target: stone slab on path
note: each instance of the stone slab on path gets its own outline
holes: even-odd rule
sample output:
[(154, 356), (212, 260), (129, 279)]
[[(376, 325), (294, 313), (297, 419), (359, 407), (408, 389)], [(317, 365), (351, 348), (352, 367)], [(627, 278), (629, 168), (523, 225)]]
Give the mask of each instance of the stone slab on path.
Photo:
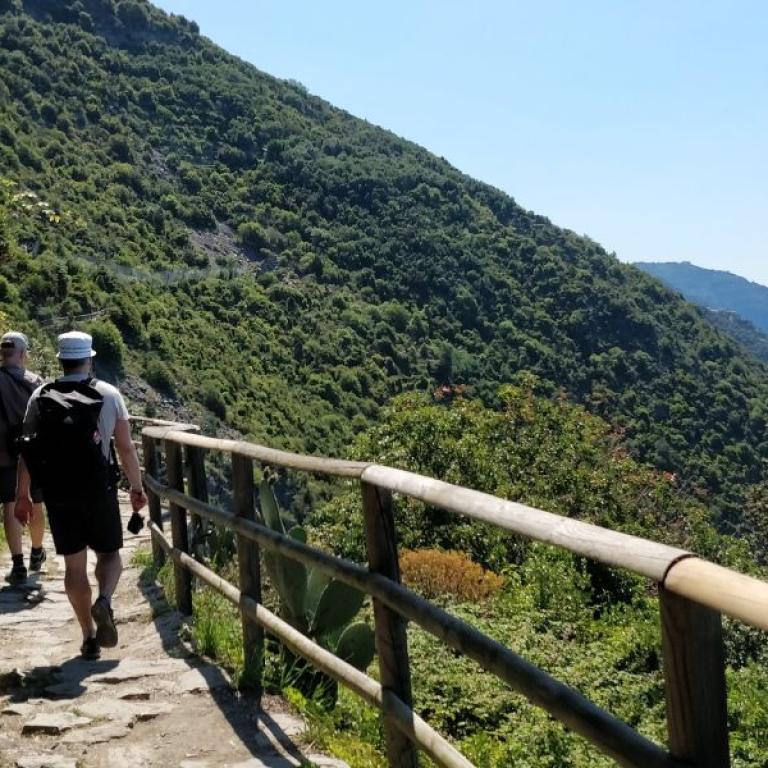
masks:
[(189, 670), (179, 677), (177, 681), (177, 690), (182, 693), (199, 693), (205, 691), (222, 689), (230, 687), (230, 681), (219, 668), (212, 665), (207, 665), (198, 668)]
[[(125, 570), (113, 602), (120, 641), (115, 649), (105, 649), (98, 662), (79, 659), (80, 634), (63, 587), (63, 560), (53, 554), (52, 542), (46, 533), (47, 571), (23, 588), (0, 588), (0, 765), (22, 768), (176, 768), (219, 768), (238, 765), (253, 768), (292, 768), (304, 761), (301, 739), (306, 727), (300, 718), (290, 714), (281, 698), (265, 696), (262, 712), (251, 701), (237, 697), (226, 672), (196, 657), (178, 640), (182, 617), (166, 608), (157, 585), (141, 586), (138, 569), (130, 563), (130, 552), (135, 550), (135, 540), (126, 533)], [(345, 763), (313, 754), (312, 761), (329, 768), (345, 768)], [(0, 553), (0, 575), (11, 566), (7, 553)], [(120, 506), (125, 522), (131, 513), (123, 495)], [(146, 528), (137, 538), (139, 546), (149, 547)]]
[(39, 712), (29, 720), (25, 721), (22, 727), (22, 735), (40, 734), (53, 735), (59, 735), (71, 729), (90, 724), (92, 722), (91, 718), (79, 716), (72, 713), (62, 712)]
[(229, 764), (226, 768), (296, 768), (300, 763), (296, 761), (277, 754), (266, 756), (260, 758), (254, 757), (248, 759), (237, 763)]
[(112, 670), (90, 676), (90, 681), (111, 684), (116, 684), (156, 676), (174, 676), (189, 670), (189, 665), (181, 660), (169, 658), (159, 660), (126, 658), (121, 660)]
[(107, 742), (111, 742), (126, 737), (131, 731), (131, 727), (120, 723), (108, 723), (88, 728), (77, 729), (68, 732), (62, 739), (62, 743), (67, 743), (91, 745)]
[(108, 720), (126, 724), (132, 727), (135, 723), (147, 721), (164, 714), (169, 714), (174, 708), (173, 704), (166, 702), (132, 702), (103, 698), (93, 700), (79, 704), (76, 711), (95, 720)]
[(26, 755), (17, 759), (15, 763), (16, 768), (77, 768), (77, 760), (73, 757), (68, 757), (64, 755), (48, 753)]

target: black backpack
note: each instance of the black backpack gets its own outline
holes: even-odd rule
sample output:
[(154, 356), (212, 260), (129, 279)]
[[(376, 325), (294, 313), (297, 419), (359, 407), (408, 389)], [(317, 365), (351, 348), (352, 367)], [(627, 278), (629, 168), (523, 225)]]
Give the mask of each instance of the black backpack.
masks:
[(104, 454), (98, 429), (98, 420), (103, 404), (103, 396), (95, 389), (95, 379), (90, 378), (81, 381), (55, 382), (44, 386), (37, 398), (38, 419), (36, 434), (21, 438), (22, 453), (31, 475), (33, 487), (41, 488), (45, 500), (77, 500), (101, 497), (116, 486), (119, 474), (111, 440), (108, 458)]

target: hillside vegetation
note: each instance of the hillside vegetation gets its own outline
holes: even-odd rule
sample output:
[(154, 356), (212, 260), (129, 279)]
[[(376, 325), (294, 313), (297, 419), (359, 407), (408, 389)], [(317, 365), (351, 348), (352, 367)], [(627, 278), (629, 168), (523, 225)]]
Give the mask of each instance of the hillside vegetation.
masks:
[(767, 457), (768, 384), (764, 370), (660, 283), (606, 254), (601, 247), (526, 211), (505, 194), (466, 176), (421, 148), (343, 112), (294, 85), (265, 75), (201, 38), (195, 24), (135, 0), (0, 0), (0, 173), (5, 179), (0, 292), (10, 315), (46, 345), (53, 332), (81, 314), (102, 313), (90, 322), (113, 370), (142, 375), (157, 391), (200, 406), (244, 433), (275, 445), (339, 454), (376, 416), (381, 405), (398, 392), (462, 383), (489, 406), (497, 402), (497, 388), (524, 369), (536, 373), (546, 394), (561, 392), (618, 425), (632, 454), (682, 476), (697, 494), (731, 517), (737, 517), (746, 484), (760, 480)]
[(756, 358), (764, 363), (768, 363), (768, 333), (761, 332), (750, 322), (742, 318), (738, 313), (727, 310), (704, 309), (704, 316), (714, 325), (738, 341)]

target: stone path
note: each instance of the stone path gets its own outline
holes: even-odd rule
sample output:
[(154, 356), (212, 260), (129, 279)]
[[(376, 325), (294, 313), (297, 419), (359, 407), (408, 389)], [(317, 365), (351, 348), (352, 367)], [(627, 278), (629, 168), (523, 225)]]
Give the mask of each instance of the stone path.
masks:
[[(53, 554), (52, 541), (45, 541), (49, 556), (44, 572), (30, 579), (26, 586), (0, 589), (0, 768), (150, 768), (154, 766), (186, 768), (288, 768), (299, 765), (347, 768), (344, 762), (315, 754), (301, 744), (304, 725), (278, 697), (265, 697), (263, 712), (233, 692), (223, 671), (195, 656), (178, 639), (179, 615), (167, 609), (158, 587), (140, 587), (138, 570), (129, 563), (137, 547), (148, 547), (147, 529), (135, 537), (126, 532), (125, 569), (114, 603), (120, 641), (117, 648), (103, 650), (101, 660), (89, 663), (79, 658), (80, 635), (63, 588), (63, 562)], [(0, 577), (8, 571), (10, 559), (6, 551), (0, 559)], [(120, 500), (125, 519), (129, 514), (126, 498)]]

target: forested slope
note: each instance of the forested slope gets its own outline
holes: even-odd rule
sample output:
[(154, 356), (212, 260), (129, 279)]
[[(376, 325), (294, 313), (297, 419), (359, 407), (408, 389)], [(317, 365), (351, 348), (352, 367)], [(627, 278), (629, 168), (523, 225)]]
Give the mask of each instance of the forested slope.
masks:
[(615, 423), (635, 456), (682, 475), (695, 491), (735, 515), (746, 483), (757, 481), (767, 457), (768, 384), (764, 369), (661, 283), (618, 261), (596, 244), (529, 212), (498, 190), (469, 178), (425, 150), (333, 107), (300, 88), (260, 72), (201, 38), (194, 22), (166, 15), (139, 0), (0, 0), (0, 174), (8, 183), (3, 185), (2, 294), (7, 313), (43, 339), (71, 317), (103, 310), (95, 328), (113, 366), (144, 375), (157, 389), (200, 404), (245, 433), (273, 444), (339, 454), (394, 393), (463, 382), (489, 404), (496, 400), (498, 386), (526, 370), (535, 373), (552, 394), (560, 390)]
[(768, 334), (761, 331), (750, 322), (742, 318), (738, 313), (726, 310), (705, 309), (703, 314), (711, 323), (738, 341), (755, 357), (763, 362), (768, 364)]

